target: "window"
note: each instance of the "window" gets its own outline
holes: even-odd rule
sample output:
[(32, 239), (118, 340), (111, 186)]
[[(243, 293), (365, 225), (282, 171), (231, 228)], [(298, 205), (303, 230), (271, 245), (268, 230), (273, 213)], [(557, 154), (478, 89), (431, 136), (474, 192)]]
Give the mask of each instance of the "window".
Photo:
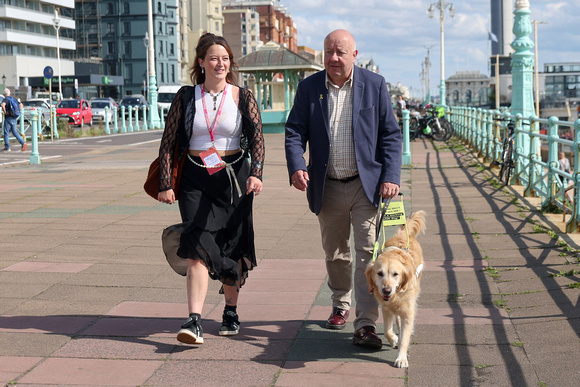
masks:
[(175, 54), (174, 45), (175, 44), (171, 43), (169, 45), (169, 50), (168, 55), (174, 56)]
[(113, 3), (108, 3), (107, 6), (107, 15), (113, 15), (114, 13), (114, 7)]
[(160, 63), (160, 74), (161, 82), (164, 83), (165, 83), (165, 76), (164, 67), (163, 63)]
[(162, 13), (162, 6), (161, 2), (158, 2), (157, 5), (157, 13), (160, 14)]
[(133, 69), (132, 64), (125, 64), (124, 67), (125, 67), (124, 72), (125, 83), (127, 84), (134, 83), (132, 82), (133, 74)]
[(131, 23), (129, 22), (124, 22), (123, 25), (123, 34), (126, 35), (131, 35)]
[(171, 65), (171, 81), (172, 83), (176, 83), (175, 65)]
[(160, 55), (163, 55), (164, 54), (163, 41), (160, 41), (159, 44)]
[(107, 35), (111, 35), (115, 33), (115, 23), (110, 22), (108, 23), (107, 24), (107, 29), (106, 31)]
[(108, 42), (108, 53), (111, 55), (115, 55), (116, 53), (116, 49), (115, 42)]
[(163, 34), (163, 26), (162, 22), (159, 22), (158, 27), (158, 32), (159, 34)]
[(220, 23), (216, 21), (215, 24), (215, 29), (216, 33), (220, 34), (219, 33), (220, 29), (219, 30), (219, 25)]
[(124, 4), (124, 12), (122, 13), (127, 14), (131, 13), (130, 12), (130, 9), (129, 4), (130, 3), (126, 2)]
[(168, 35), (170, 36), (174, 36), (175, 32), (174, 34), (174, 27), (168, 27)]
[(126, 57), (131, 57), (132, 55), (132, 42), (130, 41), (125, 41), (124, 44), (124, 53)]

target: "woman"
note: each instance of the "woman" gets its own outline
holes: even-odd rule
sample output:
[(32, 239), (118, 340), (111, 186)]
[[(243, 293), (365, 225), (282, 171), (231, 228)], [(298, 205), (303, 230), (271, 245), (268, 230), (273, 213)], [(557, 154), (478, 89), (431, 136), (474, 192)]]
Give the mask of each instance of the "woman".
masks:
[[(225, 297), (225, 307), (219, 335), (235, 335), (239, 333), (239, 322), (237, 310), (238, 293), (248, 274), (256, 266), (252, 214), (253, 197), (262, 191), (262, 172), (264, 156), (264, 143), (259, 108), (250, 91), (236, 86), (237, 79), (232, 51), (224, 38), (206, 32), (199, 40), (194, 63), (190, 73), (193, 85), (181, 88), (176, 95), (169, 111), (159, 153), (160, 163), (160, 192), (157, 200), (173, 205), (178, 194), (180, 211), (183, 223), (166, 228), (163, 235), (163, 246), (168, 262), (176, 272), (186, 277), (189, 317), (177, 335), (178, 341), (191, 344), (203, 344), (203, 331), (201, 325), (201, 314), (208, 287), (208, 276), (223, 283), (222, 290)], [(170, 173), (176, 146), (178, 157), (185, 157), (178, 193), (171, 188)]]

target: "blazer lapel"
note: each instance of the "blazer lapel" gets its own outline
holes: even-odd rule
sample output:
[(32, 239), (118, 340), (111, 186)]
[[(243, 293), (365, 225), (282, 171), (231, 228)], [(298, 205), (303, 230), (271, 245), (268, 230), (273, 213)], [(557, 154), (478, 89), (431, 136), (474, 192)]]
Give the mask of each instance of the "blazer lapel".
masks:
[(358, 122), (361, 105), (362, 98), (364, 91), (364, 86), (365, 88), (364, 82), (358, 80), (356, 69), (356, 65), (354, 68), (355, 69), (353, 89), (353, 100), (352, 113), (352, 117), (353, 137), (354, 137)]
[(328, 91), (325, 85), (323, 83), (323, 87), (319, 89), (319, 95), (318, 99), (320, 108), (321, 109), (322, 117), (329, 140), (330, 138), (330, 127), (329, 122), (328, 99)]

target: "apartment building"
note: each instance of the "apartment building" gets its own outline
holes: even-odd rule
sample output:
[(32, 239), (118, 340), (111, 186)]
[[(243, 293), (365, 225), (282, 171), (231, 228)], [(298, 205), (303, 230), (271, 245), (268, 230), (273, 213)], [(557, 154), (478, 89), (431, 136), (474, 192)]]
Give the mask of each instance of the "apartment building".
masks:
[[(32, 89), (29, 82), (32, 77), (42, 77), (46, 66), (52, 67), (56, 81), (59, 75), (67, 77), (74, 75), (74, 62), (69, 59), (70, 53), (76, 49), (76, 44), (73, 38), (75, 23), (72, 14), (74, 7), (74, 0), (4, 0), (0, 6), (0, 70), (5, 88), (9, 87), (21, 98), (28, 98), (32, 96)], [(58, 43), (55, 26), (55, 10), (59, 11), (59, 36)], [(59, 65), (57, 54), (57, 42), (60, 55), (60, 75), (58, 71)]]

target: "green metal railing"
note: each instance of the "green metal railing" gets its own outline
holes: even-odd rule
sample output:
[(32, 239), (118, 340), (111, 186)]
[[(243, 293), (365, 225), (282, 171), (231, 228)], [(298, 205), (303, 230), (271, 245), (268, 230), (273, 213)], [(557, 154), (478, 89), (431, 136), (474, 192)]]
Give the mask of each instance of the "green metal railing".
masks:
[[(533, 196), (541, 198), (543, 210), (553, 206), (571, 215), (566, 224), (566, 232), (579, 232), (580, 222), (580, 165), (579, 151), (580, 147), (580, 118), (574, 122), (561, 121), (556, 117), (542, 119), (532, 116), (526, 118), (519, 115), (511, 115), (509, 111), (488, 110), (465, 107), (449, 107), (451, 120), (455, 129), (455, 135), (470, 147), (492, 167), (501, 161), (503, 139), (505, 138), (509, 121), (515, 122), (514, 156), (515, 168), (511, 183), (523, 185), (525, 197)], [(558, 168), (558, 154), (562, 150), (568, 157), (573, 158), (573, 173), (566, 173)], [(558, 137), (559, 128), (574, 134), (573, 140)], [(570, 180), (572, 185), (567, 185)], [(571, 189), (573, 194), (568, 194)]]

